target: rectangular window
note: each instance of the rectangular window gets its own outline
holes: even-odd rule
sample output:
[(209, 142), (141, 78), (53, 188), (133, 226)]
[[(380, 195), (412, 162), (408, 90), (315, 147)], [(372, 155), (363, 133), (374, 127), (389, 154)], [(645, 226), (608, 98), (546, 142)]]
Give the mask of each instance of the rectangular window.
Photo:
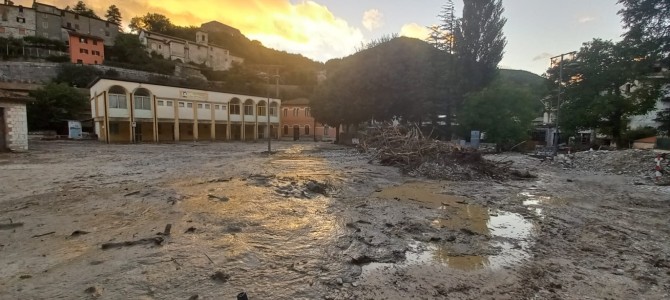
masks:
[(75, 29), (78, 30), (80, 29), (79, 24), (75, 24)]
[(69, 21), (66, 25), (67, 28), (71, 28), (72, 26), (70, 22)]
[(173, 102), (171, 101), (166, 101), (166, 106), (173, 106)]
[(89, 54), (89, 53), (88, 49), (82, 49), (84, 50), (84, 54)]
[(185, 107), (185, 103), (183, 102), (179, 102), (179, 106), (180, 108), (184, 108)]
[(17, 17), (16, 19), (18, 23), (25, 23), (25, 18), (21, 17)]
[(303, 109), (305, 110), (305, 117), (309, 117), (311, 116), (310, 113), (310, 109), (308, 108)]
[(245, 104), (244, 107), (244, 114), (247, 115), (254, 115), (254, 113), (253, 104)]
[(146, 96), (134, 96), (135, 100), (134, 104), (136, 110), (151, 110), (151, 106), (150, 97)]
[(165, 104), (163, 100), (158, 100), (157, 103), (158, 106), (164, 106)]
[(110, 36), (110, 32), (109, 31), (105, 31), (105, 36), (109, 37)]
[(216, 110), (220, 110), (220, 105), (215, 105), (214, 109)]
[(189, 102), (187, 103), (186, 104), (187, 109), (188, 108), (192, 108), (193, 107), (193, 103)]
[(323, 135), (326, 136), (328, 136), (328, 132), (329, 130), (328, 126), (324, 126), (324, 131)]
[(227, 105), (223, 104), (225, 105), (221, 105), (221, 110), (226, 111), (227, 109)]
[(43, 29), (44, 27), (45, 29), (48, 28), (48, 22), (42, 22)]
[(23, 12), (23, 9), (25, 9), (21, 6), (19, 6), (19, 12)]
[(93, 40), (93, 45), (97, 45), (97, 43), (98, 45), (97, 40)]
[(109, 107), (112, 108), (123, 109), (127, 109), (127, 106), (126, 95), (116, 94), (109, 94)]
[(202, 109), (203, 108), (203, 104), (200, 103), (196, 106), (198, 106), (198, 109)]
[(266, 116), (266, 106), (258, 106), (258, 115), (261, 116)]
[(277, 116), (277, 107), (273, 106), (271, 106), (270, 109), (270, 115), (273, 116)]
[(42, 33), (43, 37), (48, 38), (49, 38), (49, 34), (46, 32), (44, 32)]
[(210, 104), (205, 104), (204, 107), (206, 109), (211, 109), (211, 108)]

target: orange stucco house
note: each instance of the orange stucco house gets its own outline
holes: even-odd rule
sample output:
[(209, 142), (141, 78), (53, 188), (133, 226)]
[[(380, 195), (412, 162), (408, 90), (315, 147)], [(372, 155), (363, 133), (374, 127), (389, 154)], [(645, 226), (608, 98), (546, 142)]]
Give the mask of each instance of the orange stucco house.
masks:
[(317, 141), (330, 140), (335, 140), (336, 134), (336, 128), (316, 122), (311, 115), (309, 105), (309, 99), (305, 98), (298, 98), (282, 102), (281, 115), (281, 137), (285, 139), (302, 140), (311, 140), (316, 139)]
[(76, 63), (89, 65), (96, 64), (102, 64), (104, 60), (104, 39), (99, 37), (70, 31), (69, 34), (69, 52), (72, 63)]

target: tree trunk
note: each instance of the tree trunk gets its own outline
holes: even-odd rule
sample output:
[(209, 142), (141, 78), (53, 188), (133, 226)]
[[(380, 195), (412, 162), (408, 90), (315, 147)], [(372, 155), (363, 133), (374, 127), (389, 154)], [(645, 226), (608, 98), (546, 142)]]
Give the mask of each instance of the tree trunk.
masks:
[(336, 127), (336, 136), (334, 144), (335, 142), (335, 144), (339, 144), (340, 142), (340, 130), (341, 124), (337, 124)]

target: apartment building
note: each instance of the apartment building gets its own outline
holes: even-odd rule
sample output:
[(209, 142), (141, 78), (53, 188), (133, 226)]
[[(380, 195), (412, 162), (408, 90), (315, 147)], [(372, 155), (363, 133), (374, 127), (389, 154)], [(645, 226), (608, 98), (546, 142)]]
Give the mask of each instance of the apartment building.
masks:
[(242, 58), (232, 56), (228, 50), (218, 46), (209, 43), (208, 33), (201, 31), (196, 31), (195, 41), (191, 41), (162, 34), (143, 30), (139, 36), (141, 43), (146, 46), (147, 52), (151, 53), (155, 52), (167, 59), (188, 63), (204, 64), (216, 71), (221, 71), (230, 69), (234, 63), (243, 63)]
[(104, 40), (100, 37), (77, 33), (75, 32), (69, 32), (69, 52), (72, 63), (85, 64), (89, 65), (94, 64), (102, 64), (104, 60)]
[(61, 17), (61, 10), (56, 7), (50, 5), (35, 3), (32, 5), (36, 15), (35, 34), (37, 36), (55, 40), (63, 40), (63, 30), (61, 24), (62, 24)]
[(315, 140), (319, 141), (328, 140), (335, 140), (336, 136), (336, 128), (316, 122), (314, 118), (312, 117), (309, 106), (309, 99), (305, 98), (296, 98), (298, 99), (287, 100), (282, 103), (282, 108), (281, 127), (282, 131), (281, 136), (284, 138), (291, 138), (294, 140), (298, 140), (302, 139), (307, 140)]
[(273, 136), (277, 136), (276, 129), (280, 123), (279, 108), (281, 103), (279, 99), (268, 98), (217, 92), (112, 79), (99, 78), (89, 86), (92, 115), (95, 123), (95, 132), (100, 140), (108, 143), (125, 142), (161, 142), (210, 140), (215, 141), (238, 140), (251, 141), (267, 137), (268, 131), (267, 123), (269, 116)]
[(36, 24), (36, 15), (34, 9), (27, 7), (10, 5), (5, 2), (5, 4), (0, 4), (0, 37), (10, 38), (8, 37), (17, 38), (22, 38), (26, 36), (35, 36)]
[[(37, 11), (38, 23), (37, 29), (43, 34), (47, 31), (50, 38), (56, 39), (57, 32), (51, 29), (55, 26), (60, 30), (61, 28), (81, 34), (95, 36), (102, 38), (105, 46), (112, 46), (116, 37), (120, 31), (120, 25), (102, 19), (83, 16), (73, 12), (60, 9), (54, 6), (37, 2), (33, 2), (33, 10)], [(64, 41), (69, 41), (69, 35), (65, 33), (57, 38)], [(57, 19), (60, 24), (55, 24)], [(46, 28), (40, 28), (46, 24)]]

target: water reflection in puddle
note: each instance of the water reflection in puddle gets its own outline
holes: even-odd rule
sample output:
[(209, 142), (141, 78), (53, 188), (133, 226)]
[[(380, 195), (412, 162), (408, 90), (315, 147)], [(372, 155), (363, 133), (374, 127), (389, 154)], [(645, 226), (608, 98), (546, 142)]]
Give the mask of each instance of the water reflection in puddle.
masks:
[[(417, 182), (412, 182), (377, 192), (376, 196), (383, 199), (407, 200), (414, 201), (439, 210), (443, 216), (436, 219), (432, 222), (433, 227), (445, 228), (451, 231), (465, 231), (488, 237), (481, 248), (476, 241), (469, 244), (462, 244), (457, 241), (438, 243), (428, 243), (413, 241), (409, 244), (410, 248), (405, 254), (406, 258), (404, 262), (398, 264), (388, 263), (373, 263), (363, 267), (363, 276), (377, 270), (405, 266), (429, 264), (438, 264), (461, 270), (468, 271), (483, 269), (495, 270), (518, 263), (530, 257), (529, 250), (533, 242), (534, 223), (524, 218), (521, 214), (491, 209), (475, 204), (469, 204), (467, 198), (459, 196), (443, 194), (444, 188), (437, 183)], [(465, 247), (482, 249), (463, 249)], [(487, 252), (485, 249), (495, 249)]]

